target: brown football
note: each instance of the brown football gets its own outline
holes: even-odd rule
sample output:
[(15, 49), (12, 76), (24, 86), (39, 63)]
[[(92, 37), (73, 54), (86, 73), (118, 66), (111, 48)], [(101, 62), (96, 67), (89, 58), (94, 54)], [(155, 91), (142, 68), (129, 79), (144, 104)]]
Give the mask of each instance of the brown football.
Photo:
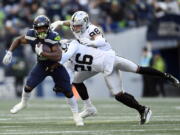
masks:
[(53, 50), (47, 45), (43, 44), (43, 52), (51, 52)]

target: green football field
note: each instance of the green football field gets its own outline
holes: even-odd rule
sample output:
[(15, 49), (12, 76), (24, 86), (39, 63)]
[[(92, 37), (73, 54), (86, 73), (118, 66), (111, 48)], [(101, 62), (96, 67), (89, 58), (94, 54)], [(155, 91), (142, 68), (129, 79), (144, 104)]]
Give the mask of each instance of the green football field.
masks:
[[(139, 118), (138, 113), (134, 110), (128, 108), (112, 99), (104, 100), (94, 100), (94, 104), (95, 104), (98, 110), (98, 115), (94, 117), (90, 117), (84, 120), (86, 126), (82, 127), (76, 127), (72, 119), (72, 115), (68, 106), (63, 98), (59, 99), (53, 99), (49, 100), (39, 99), (32, 99), (29, 103), (28, 108), (17, 114), (10, 114), (9, 110), (12, 106), (18, 102), (18, 100), (0, 100), (0, 135), (180, 135), (180, 98), (154, 98), (140, 99), (140, 102), (147, 105), (151, 107), (153, 114), (150, 123), (143, 125), (139, 125)], [(80, 108), (82, 108), (82, 104), (80, 100), (78, 101)]]

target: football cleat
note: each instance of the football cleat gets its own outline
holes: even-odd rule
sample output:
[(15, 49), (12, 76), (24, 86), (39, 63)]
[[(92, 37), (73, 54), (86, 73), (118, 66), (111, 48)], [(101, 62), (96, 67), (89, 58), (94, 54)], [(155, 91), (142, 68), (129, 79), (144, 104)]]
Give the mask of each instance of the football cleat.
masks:
[(85, 108), (80, 114), (81, 117), (84, 118), (91, 116), (95, 116), (97, 113), (97, 109), (93, 106), (89, 107), (85, 107)]
[(165, 75), (168, 81), (173, 85), (178, 88), (180, 88), (180, 84), (179, 80), (172, 75), (168, 73), (165, 73)]
[(22, 110), (28, 106), (26, 105), (28, 104), (24, 103), (21, 102), (17, 104), (9, 111), (13, 114), (14, 114), (20, 111), (21, 110)]
[(83, 120), (80, 116), (79, 113), (73, 113), (73, 118), (76, 124), (76, 126), (84, 126), (84, 124)]
[(140, 119), (141, 119), (140, 123), (141, 125), (144, 124), (148, 123), (151, 117), (152, 113), (153, 112), (149, 109), (151, 108), (146, 107), (145, 108), (144, 112), (140, 113)]

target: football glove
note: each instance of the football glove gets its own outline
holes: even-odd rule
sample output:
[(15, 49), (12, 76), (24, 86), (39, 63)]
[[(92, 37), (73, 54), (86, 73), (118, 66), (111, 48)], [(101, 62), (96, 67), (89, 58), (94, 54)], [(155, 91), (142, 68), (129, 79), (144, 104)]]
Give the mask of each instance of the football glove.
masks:
[(12, 59), (12, 52), (11, 51), (7, 51), (3, 59), (3, 64), (7, 65), (11, 63)]
[(36, 54), (40, 56), (43, 51), (43, 44), (36, 44), (35, 49)]

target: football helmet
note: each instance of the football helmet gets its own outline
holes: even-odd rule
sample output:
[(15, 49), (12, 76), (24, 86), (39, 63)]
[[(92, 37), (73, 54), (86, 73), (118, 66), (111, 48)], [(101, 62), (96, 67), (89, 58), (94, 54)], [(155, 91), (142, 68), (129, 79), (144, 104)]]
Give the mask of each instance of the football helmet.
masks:
[(71, 18), (71, 25), (70, 26), (72, 31), (76, 33), (81, 33), (79, 32), (84, 33), (87, 28), (88, 28), (89, 24), (89, 17), (87, 13), (83, 11), (78, 11), (74, 13)]
[(50, 29), (50, 21), (48, 17), (44, 15), (40, 15), (36, 17), (33, 22), (33, 27), (36, 32), (36, 36), (41, 39), (45, 39), (46, 38), (48, 33)]

